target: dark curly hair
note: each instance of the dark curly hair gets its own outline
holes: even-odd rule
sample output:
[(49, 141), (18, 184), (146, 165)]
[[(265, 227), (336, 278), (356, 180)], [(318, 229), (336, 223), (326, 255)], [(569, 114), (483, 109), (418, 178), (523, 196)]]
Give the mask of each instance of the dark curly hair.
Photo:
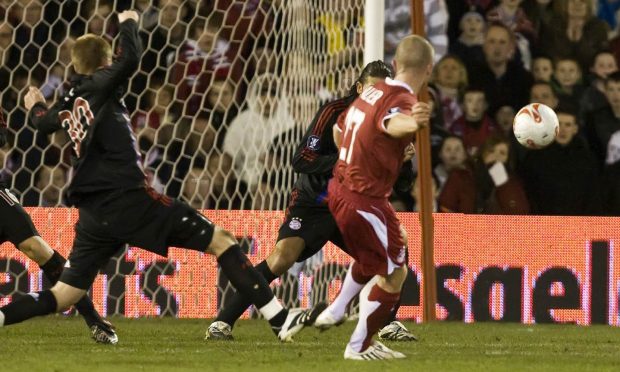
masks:
[(357, 83), (364, 84), (369, 77), (382, 78), (393, 77), (393, 71), (391, 66), (380, 60), (376, 60), (367, 64), (362, 71), (360, 75), (353, 85), (349, 91), (351, 95), (357, 95), (357, 89), (356, 87)]

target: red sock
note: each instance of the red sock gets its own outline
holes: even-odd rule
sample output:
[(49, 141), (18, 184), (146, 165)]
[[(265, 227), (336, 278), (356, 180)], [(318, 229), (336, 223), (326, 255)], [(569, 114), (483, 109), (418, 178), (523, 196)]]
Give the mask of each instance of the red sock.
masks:
[(400, 297), (400, 293), (391, 293), (387, 292), (371, 281), (360, 293), (360, 308), (358, 324), (351, 337), (349, 344), (356, 352), (361, 352), (367, 349), (371, 344), (373, 335), (383, 326), (390, 315), (392, 309)]

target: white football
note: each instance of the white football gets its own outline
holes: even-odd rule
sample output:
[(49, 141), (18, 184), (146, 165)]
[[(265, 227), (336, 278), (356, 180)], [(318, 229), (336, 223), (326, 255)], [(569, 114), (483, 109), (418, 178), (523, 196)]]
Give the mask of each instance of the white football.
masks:
[(539, 149), (549, 145), (555, 140), (559, 130), (559, 124), (558, 117), (552, 108), (540, 103), (532, 103), (521, 108), (514, 118), (513, 125), (513, 131), (516, 138), (521, 145), (531, 149)]

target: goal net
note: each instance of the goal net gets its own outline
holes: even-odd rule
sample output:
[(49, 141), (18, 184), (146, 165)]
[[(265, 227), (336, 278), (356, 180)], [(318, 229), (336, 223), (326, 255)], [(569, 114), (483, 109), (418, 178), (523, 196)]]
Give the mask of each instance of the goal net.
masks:
[[(140, 30), (144, 51), (138, 71), (131, 78), (124, 98), (151, 187), (165, 194), (181, 199), (198, 209), (225, 211), (248, 210), (242, 214), (247, 230), (260, 231), (264, 223), (271, 226), (254, 237), (239, 236), (255, 264), (271, 251), (283, 213), (275, 212), (268, 221), (250, 211), (264, 210), (283, 211), (294, 180), (291, 164), (293, 152), (321, 103), (345, 95), (363, 66), (363, 0), (243, 0), (185, 1), (181, 0), (135, 1), (105, 0), (65, 1), (21, 0), (0, 2), (3, 20), (0, 24), (2, 108), (10, 129), (11, 145), (0, 150), (0, 160), (4, 164), (2, 176), (25, 207), (63, 207), (62, 191), (70, 177), (70, 148), (63, 132), (48, 137), (38, 134), (28, 125), (22, 99), (29, 85), (39, 87), (51, 105), (65, 90), (71, 76), (70, 51), (77, 37), (87, 32), (105, 36), (112, 44), (118, 31), (116, 12), (130, 8), (140, 11)], [(145, 259), (135, 260), (136, 249), (129, 249), (110, 263), (94, 290), (107, 295), (95, 302), (107, 314), (191, 316), (182, 311), (183, 304), (209, 302), (213, 306), (224, 304), (232, 291), (226, 279), (215, 271), (197, 271), (190, 277), (176, 277), (180, 265), (196, 264), (190, 254), (168, 260), (140, 253)], [(335, 296), (350, 260), (344, 255), (336, 255), (328, 263), (320, 254), (301, 266), (296, 266), (276, 283), (278, 296), (289, 306), (306, 305)], [(2, 301), (9, 301), (12, 294), (45, 286), (37, 268), (7, 243), (1, 246), (5, 277), (0, 279)], [(68, 254), (75, 217), (70, 210), (33, 209), (36, 224), (55, 249)], [(206, 286), (203, 275), (216, 275), (217, 297), (202, 298), (198, 282)], [(195, 292), (178, 294), (165, 285), (198, 287)], [(215, 259), (199, 259), (214, 268)], [(274, 234), (265, 241), (264, 233)]]

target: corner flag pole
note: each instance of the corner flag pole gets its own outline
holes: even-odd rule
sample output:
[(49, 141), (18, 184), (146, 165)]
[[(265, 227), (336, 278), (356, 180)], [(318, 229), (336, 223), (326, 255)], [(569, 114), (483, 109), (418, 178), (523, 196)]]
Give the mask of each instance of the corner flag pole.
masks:
[[(423, 321), (427, 322), (436, 320), (435, 304), (437, 295), (433, 240), (433, 218), (434, 196), (432, 190), (430, 135), (430, 128), (427, 127), (417, 131), (417, 136), (416, 140), (418, 164), (418, 179), (420, 187), (421, 200), (419, 208), (419, 216), (421, 227), (422, 257), (423, 291)], [(425, 24), (423, 4), (423, 0), (411, 0), (411, 25), (413, 34), (425, 36), (424, 24)], [(423, 86), (420, 92), (416, 92), (420, 100), (424, 102), (429, 102), (429, 97), (427, 87)]]

